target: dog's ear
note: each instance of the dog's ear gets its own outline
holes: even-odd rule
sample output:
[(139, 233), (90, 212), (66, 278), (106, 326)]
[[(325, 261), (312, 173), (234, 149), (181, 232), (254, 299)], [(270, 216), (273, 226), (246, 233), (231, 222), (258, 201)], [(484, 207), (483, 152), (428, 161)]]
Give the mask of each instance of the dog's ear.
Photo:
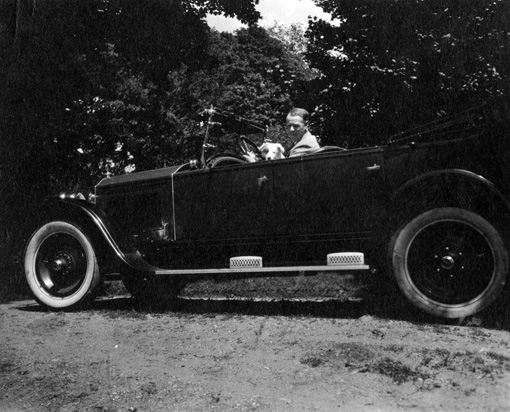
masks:
[(282, 145), (278, 143), (277, 146), (278, 151), (283, 154), (284, 152), (285, 154), (285, 149)]

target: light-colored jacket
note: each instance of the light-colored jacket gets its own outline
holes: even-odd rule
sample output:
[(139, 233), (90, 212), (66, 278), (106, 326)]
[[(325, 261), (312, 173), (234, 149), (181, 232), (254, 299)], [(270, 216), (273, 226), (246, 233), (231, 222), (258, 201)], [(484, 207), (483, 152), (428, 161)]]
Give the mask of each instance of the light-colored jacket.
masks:
[(290, 149), (289, 156), (290, 157), (300, 156), (306, 154), (314, 152), (320, 148), (318, 143), (317, 138), (308, 131), (304, 135), (299, 142)]

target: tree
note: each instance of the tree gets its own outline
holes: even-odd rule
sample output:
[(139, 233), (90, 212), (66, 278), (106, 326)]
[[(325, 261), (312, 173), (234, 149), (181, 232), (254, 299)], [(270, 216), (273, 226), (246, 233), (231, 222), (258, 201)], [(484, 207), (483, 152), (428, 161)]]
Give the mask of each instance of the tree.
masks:
[[(192, 15), (201, 20), (205, 18), (207, 14), (222, 14), (228, 17), (237, 17), (242, 23), (253, 24), (261, 17), (255, 6), (259, 0), (164, 0), (141, 1), (136, 10), (143, 12), (135, 15), (129, 15), (129, 8), (134, 2), (127, 1), (103, 0), (99, 6), (106, 9), (115, 3), (127, 18), (136, 21), (137, 17), (156, 19), (169, 16), (161, 16), (157, 12), (169, 8), (175, 12), (172, 17), (178, 20), (184, 16)], [(7, 40), (18, 40), (28, 32), (30, 24), (36, 19), (41, 11), (52, 6), (47, 0), (0, 0), (0, 39)]]
[(307, 33), (310, 43), (306, 57), (323, 75), (317, 85), (323, 137), (332, 144), (345, 142), (352, 146), (383, 143), (391, 134), (435, 119), (446, 114), (461, 111), (492, 97), (507, 93), (510, 57), (507, 46), (509, 35), (506, 18), (509, 14), (510, 3), (499, 0), (463, 2), (456, 0), (403, 0), (345, 0), (341, 2), (326, 0), (316, 0), (316, 4), (342, 22), (338, 27), (319, 20), (312, 21)]
[[(2, 125), (7, 140), (12, 139), (13, 150), (20, 146), (21, 158), (32, 152), (58, 158), (60, 162), (47, 162), (63, 167), (62, 158), (70, 159), (68, 173), (76, 176), (76, 167), (72, 167), (78, 149), (83, 150), (81, 139), (89, 133), (93, 133), (92, 141), (108, 143), (103, 145), (105, 152), (118, 154), (117, 147), (125, 148), (109, 125), (114, 123), (117, 130), (129, 123), (138, 122), (139, 134), (148, 126), (156, 134), (165, 123), (172, 129), (168, 108), (159, 107), (171, 87), (167, 73), (184, 65), (192, 70), (201, 66), (208, 40), (208, 28), (204, 20), (206, 13), (223, 13), (247, 23), (254, 23), (260, 15), (255, 9), (256, 0), (233, 1), (229, 0), (91, 0), (86, 2), (55, 0), (1, 0), (0, 29), (5, 46), (0, 53), (2, 67), (0, 112), (7, 121)], [(108, 111), (113, 114), (102, 131), (98, 120)], [(17, 127), (32, 120), (36, 123), (23, 131)], [(53, 137), (61, 134), (65, 139)], [(57, 149), (51, 146), (58, 141)], [(136, 111), (137, 120), (133, 120)]]
[[(192, 113), (204, 108), (211, 103), (239, 116), (244, 117), (261, 124), (271, 125), (268, 137), (282, 141), (286, 139), (281, 126), (287, 112), (294, 102), (301, 94), (301, 85), (314, 75), (313, 71), (303, 64), (302, 57), (289, 49), (288, 45), (277, 39), (268, 31), (259, 27), (253, 26), (248, 28), (238, 30), (235, 34), (211, 32), (207, 54), (204, 56), (204, 65), (199, 71), (186, 70), (183, 74), (183, 92), (179, 97), (179, 101), (188, 101), (188, 112)], [(222, 119), (222, 127), (214, 131), (219, 135), (231, 132), (246, 133), (251, 131), (233, 117)]]
[(183, 131), (178, 125), (167, 96), (173, 92), (167, 72), (178, 70), (182, 64), (194, 69), (201, 64), (200, 57), (207, 48), (208, 29), (204, 17), (207, 12), (235, 15), (246, 23), (254, 23), (259, 16), (255, 9), (256, 0), (231, 1), (178, 0), (0, 0), (0, 137), (2, 148), (0, 152), (0, 265), (12, 264), (13, 256), (17, 256), (32, 225), (26, 222), (26, 215), (36, 217), (38, 206), (47, 195), (89, 186), (97, 182), (109, 164), (119, 167), (129, 164), (130, 156), (136, 156), (140, 169), (183, 159), (178, 144)]
[(292, 57), (296, 69), (300, 74), (299, 78), (294, 81), (292, 87), (292, 105), (295, 107), (301, 107), (305, 108), (311, 112), (311, 117), (310, 122), (313, 128), (316, 122), (316, 117), (315, 109), (317, 105), (317, 101), (316, 96), (317, 92), (316, 87), (316, 81), (320, 79), (321, 75), (319, 70), (311, 66), (307, 58), (308, 42), (305, 30), (301, 24), (294, 24), (287, 26), (276, 23), (267, 29), (270, 36), (280, 41), (286, 49), (286, 54)]

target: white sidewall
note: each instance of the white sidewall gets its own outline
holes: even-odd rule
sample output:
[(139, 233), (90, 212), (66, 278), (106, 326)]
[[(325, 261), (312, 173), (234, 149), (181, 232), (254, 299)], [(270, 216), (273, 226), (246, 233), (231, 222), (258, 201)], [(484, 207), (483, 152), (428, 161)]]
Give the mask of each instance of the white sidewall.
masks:
[[(89, 291), (95, 282), (97, 267), (97, 263), (95, 255), (91, 245), (86, 236), (75, 226), (66, 222), (60, 221), (55, 221), (46, 224), (36, 231), (33, 235), (26, 249), (24, 265), (25, 267), (25, 275), (30, 288), (36, 299), (45, 305), (54, 308), (66, 308), (80, 303), (86, 298)], [(47, 293), (42, 286), (39, 281), (36, 274), (36, 258), (40, 247), (47, 238), (58, 233), (62, 233), (70, 235), (77, 239), (83, 248), (86, 256), (87, 266), (85, 278), (79, 288), (74, 294), (62, 298), (53, 296)]]

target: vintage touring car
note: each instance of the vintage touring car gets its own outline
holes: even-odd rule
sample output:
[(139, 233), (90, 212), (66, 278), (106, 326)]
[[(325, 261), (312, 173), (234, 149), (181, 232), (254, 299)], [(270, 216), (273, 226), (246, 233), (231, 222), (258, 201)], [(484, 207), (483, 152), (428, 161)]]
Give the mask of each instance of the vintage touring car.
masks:
[[(328, 146), (306, 155), (273, 161), (246, 162), (241, 154), (258, 151), (257, 146), (245, 136), (240, 138), (240, 155), (217, 154), (206, 159), (207, 132), (200, 160), (179, 166), (108, 177), (96, 184), (93, 201), (54, 197), (45, 202), (46, 216), (27, 243), (25, 257), (25, 274), (32, 291), (38, 303), (54, 309), (76, 308), (93, 299), (101, 282), (112, 273), (119, 274), (129, 291), (138, 299), (175, 297), (185, 283), (196, 277), (228, 274), (254, 276), (289, 273), (334, 271), (338, 274), (369, 269), (389, 262), (391, 276), (407, 300), (423, 311), (438, 317), (459, 318), (477, 313), (503, 295), (508, 278), (510, 237), (510, 188), (508, 177), (508, 128), (497, 107), (489, 104), (396, 136), (383, 146), (349, 150)], [(384, 283), (391, 279), (375, 273)], [(209, 118), (217, 112), (211, 108)]]

